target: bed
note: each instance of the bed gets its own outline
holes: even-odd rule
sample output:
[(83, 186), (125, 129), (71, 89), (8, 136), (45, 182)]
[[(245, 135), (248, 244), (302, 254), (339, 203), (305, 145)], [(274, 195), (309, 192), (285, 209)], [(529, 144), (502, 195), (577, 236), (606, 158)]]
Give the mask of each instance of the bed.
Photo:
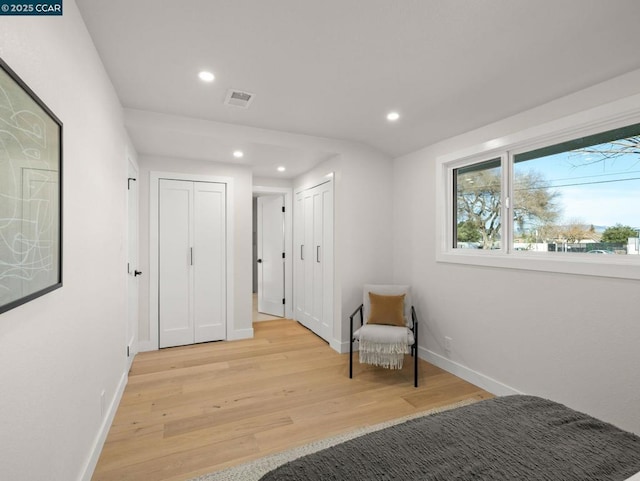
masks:
[(534, 396), (515, 395), (496, 398), (451, 410), (415, 419), (356, 438), (286, 463), (262, 476), (261, 481), (371, 480), (436, 481), (452, 480), (497, 481), (529, 480), (596, 481), (635, 481), (640, 479), (640, 437), (560, 404)]

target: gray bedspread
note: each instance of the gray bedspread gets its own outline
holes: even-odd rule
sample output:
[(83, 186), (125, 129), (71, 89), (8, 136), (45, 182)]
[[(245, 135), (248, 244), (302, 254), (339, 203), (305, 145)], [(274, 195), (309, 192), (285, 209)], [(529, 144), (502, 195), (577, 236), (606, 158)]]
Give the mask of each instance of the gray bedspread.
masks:
[(593, 481), (599, 480), (622, 481), (640, 471), (640, 437), (551, 401), (531, 396), (507, 396), (480, 402), (453, 410), (416, 419), (353, 439), (333, 447), (300, 458), (275, 469), (262, 477), (260, 481), (373, 480), (437, 480), (512, 481), (516, 480)]

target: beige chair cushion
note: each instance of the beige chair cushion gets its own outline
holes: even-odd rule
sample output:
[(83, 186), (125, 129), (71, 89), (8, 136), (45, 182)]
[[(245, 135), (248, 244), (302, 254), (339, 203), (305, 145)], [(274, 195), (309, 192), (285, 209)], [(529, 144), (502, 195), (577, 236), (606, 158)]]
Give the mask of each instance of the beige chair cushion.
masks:
[(405, 294), (397, 295), (381, 295), (369, 292), (370, 303), (371, 309), (367, 320), (367, 324), (374, 324), (389, 325), (401, 327), (405, 327), (404, 306)]
[(396, 285), (382, 284), (376, 285), (368, 284), (364, 286), (363, 293), (363, 316), (365, 324), (369, 318), (371, 310), (371, 303), (369, 293), (371, 292), (378, 295), (391, 296), (405, 295), (404, 302), (404, 317), (405, 325), (410, 328), (412, 327), (411, 306), (412, 306), (411, 289), (409, 285)]

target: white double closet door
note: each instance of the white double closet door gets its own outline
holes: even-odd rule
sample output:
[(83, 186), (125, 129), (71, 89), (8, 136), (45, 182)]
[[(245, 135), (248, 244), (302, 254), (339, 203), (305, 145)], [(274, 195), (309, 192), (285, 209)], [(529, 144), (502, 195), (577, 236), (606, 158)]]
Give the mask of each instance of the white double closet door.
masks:
[(160, 348), (226, 339), (226, 185), (222, 183), (184, 181), (180, 180), (160, 179), (159, 184), (159, 344)]
[(333, 185), (330, 181), (317, 186), (297, 193), (295, 211), (295, 248), (294, 252), (295, 268), (295, 315), (297, 320), (330, 343), (333, 332), (333, 231), (334, 220), (333, 199)]

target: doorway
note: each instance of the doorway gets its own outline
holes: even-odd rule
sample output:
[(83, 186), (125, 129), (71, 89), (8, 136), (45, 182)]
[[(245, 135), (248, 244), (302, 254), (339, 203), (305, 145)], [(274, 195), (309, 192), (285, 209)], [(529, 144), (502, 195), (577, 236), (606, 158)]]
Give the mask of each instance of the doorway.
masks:
[(292, 240), (291, 189), (287, 188), (261, 187), (254, 187), (253, 198), (253, 316), (253, 322), (277, 319), (286, 317), (291, 319), (293, 307), (291, 245)]
[(282, 318), (284, 314), (285, 297), (284, 290), (284, 263), (285, 259), (284, 244), (284, 216), (285, 212), (283, 196), (278, 194), (259, 196), (256, 200), (256, 252), (257, 282), (257, 309), (259, 313)]

